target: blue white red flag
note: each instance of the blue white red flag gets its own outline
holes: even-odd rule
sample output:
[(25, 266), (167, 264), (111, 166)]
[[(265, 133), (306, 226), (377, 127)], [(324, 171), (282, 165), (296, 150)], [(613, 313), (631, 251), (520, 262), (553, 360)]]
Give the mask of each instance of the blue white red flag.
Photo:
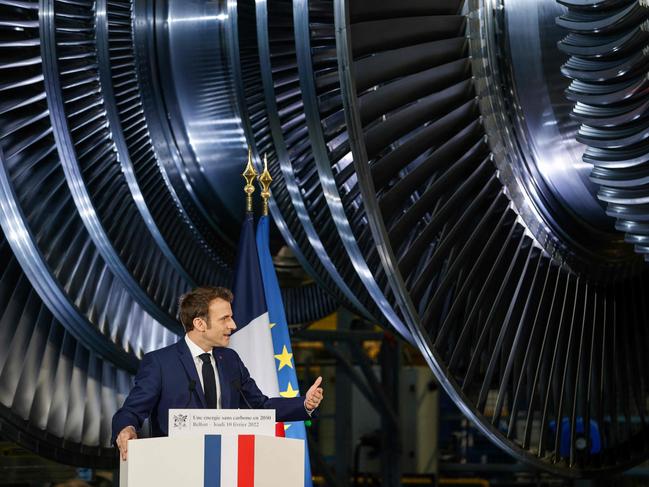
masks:
[(260, 267), (255, 236), (254, 222), (252, 213), (247, 213), (243, 223), (239, 242), (235, 269), (234, 282), (232, 287), (234, 298), (232, 305), (234, 318), (237, 328), (230, 341), (230, 347), (238, 353), (262, 392), (269, 397), (278, 397), (280, 392), (278, 384), (268, 310), (266, 304), (265, 294)]
[(295, 478), (287, 478), (287, 473), (285, 469), (277, 470), (278, 462), (285, 463), (290, 460), (285, 456), (296, 450), (295, 445), (286, 451), (278, 451), (277, 439), (268, 437), (248, 435), (205, 435), (203, 449), (204, 466), (203, 477), (203, 487), (253, 487), (261, 485), (297, 485), (299, 472), (294, 470)]

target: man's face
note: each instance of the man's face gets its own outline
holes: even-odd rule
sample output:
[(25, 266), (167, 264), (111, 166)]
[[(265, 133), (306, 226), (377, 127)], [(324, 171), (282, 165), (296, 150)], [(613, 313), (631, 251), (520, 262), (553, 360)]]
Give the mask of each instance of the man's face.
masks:
[(234, 322), (230, 303), (220, 298), (216, 298), (210, 302), (208, 310), (208, 317), (206, 321), (207, 327), (203, 336), (210, 346), (215, 347), (227, 347), (229, 343), (231, 333), (237, 328)]

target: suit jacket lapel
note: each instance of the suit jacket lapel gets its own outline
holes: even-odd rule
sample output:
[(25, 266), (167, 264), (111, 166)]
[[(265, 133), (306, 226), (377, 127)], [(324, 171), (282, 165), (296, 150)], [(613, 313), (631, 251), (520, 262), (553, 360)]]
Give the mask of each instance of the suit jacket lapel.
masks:
[(230, 407), (231, 392), (230, 383), (225, 370), (226, 366), (223, 359), (223, 355), (220, 351), (222, 348), (218, 347), (214, 348), (212, 352), (215, 359), (215, 363), (217, 364), (217, 370), (219, 378), (221, 394), (221, 408), (225, 409), (229, 409)]
[(192, 356), (184, 338), (176, 343), (180, 361), (190, 379), (195, 381), (197, 394), (203, 408), (206, 408), (207, 406), (203, 391)]

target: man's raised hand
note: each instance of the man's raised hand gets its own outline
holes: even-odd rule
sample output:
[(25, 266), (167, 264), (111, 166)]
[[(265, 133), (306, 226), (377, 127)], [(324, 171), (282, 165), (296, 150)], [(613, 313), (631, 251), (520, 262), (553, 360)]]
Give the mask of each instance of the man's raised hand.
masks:
[(323, 398), (323, 389), (320, 385), (322, 381), (322, 377), (320, 375), (306, 393), (305, 398), (304, 404), (307, 411), (311, 412), (318, 407)]

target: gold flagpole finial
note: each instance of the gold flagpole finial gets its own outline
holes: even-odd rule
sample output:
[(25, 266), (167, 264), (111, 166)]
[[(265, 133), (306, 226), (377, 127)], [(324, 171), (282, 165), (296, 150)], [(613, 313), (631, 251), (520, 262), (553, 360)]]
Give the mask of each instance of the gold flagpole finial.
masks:
[(264, 169), (259, 178), (259, 182), (261, 186), (261, 194), (263, 202), (263, 215), (266, 216), (268, 215), (268, 201), (270, 197), (270, 187), (272, 180), (272, 178), (268, 170), (267, 161), (267, 157), (264, 153)]
[(248, 157), (248, 161), (245, 169), (242, 175), (245, 179), (246, 183), (244, 187), (244, 191), (246, 194), (246, 212), (252, 212), (253, 210), (252, 195), (255, 190), (253, 183), (257, 175), (252, 163), (252, 155), (251, 150), (249, 147)]

